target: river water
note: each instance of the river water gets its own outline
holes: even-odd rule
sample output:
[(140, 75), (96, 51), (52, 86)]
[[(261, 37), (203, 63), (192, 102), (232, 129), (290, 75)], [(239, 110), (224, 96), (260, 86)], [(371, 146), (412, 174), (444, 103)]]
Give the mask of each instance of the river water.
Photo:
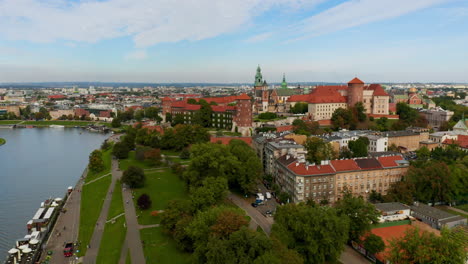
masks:
[(0, 137), (6, 139), (6, 144), (0, 147), (0, 263), (3, 263), (9, 249), (13, 247), (16, 239), (24, 237), (27, 231), (26, 224), (33, 216), (43, 201), (49, 198), (63, 197), (68, 186), (74, 186), (88, 163), (88, 157), (92, 150), (99, 148), (101, 144), (110, 134), (91, 133), (83, 129), (75, 128), (44, 128), (22, 129), (8, 129), (0, 128)]

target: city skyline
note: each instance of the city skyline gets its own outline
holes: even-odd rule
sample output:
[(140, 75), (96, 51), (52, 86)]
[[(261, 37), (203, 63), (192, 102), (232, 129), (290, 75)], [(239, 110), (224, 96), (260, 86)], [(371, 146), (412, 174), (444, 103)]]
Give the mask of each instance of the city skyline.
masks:
[(459, 0), (417, 0), (409, 2), (401, 0), (303, 1), (299, 0), (239, 1), (180, 1), (174, 2), (113, 0), (104, 1), (26, 0), (0, 0), (0, 83), (13, 82), (85, 81), (178, 83), (185, 82), (253, 83), (255, 68), (260, 64), (264, 78), (269, 82), (279, 83), (285, 72), (288, 82), (346, 82), (356, 76), (366, 82), (468, 82), (467, 46), (468, 42), (468, 2)]

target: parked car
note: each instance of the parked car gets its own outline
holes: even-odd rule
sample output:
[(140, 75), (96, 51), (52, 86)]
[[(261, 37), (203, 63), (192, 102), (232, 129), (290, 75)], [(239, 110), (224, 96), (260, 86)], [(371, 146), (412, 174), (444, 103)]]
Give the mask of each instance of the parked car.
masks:
[(252, 203), (252, 205), (251, 203), (252, 207), (257, 207), (259, 205), (256, 203)]

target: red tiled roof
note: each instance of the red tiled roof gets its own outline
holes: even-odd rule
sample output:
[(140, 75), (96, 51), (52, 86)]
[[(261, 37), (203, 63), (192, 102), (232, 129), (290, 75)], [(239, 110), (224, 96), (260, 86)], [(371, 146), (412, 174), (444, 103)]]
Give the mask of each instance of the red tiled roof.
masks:
[(367, 89), (369, 90), (373, 90), (373, 96), (389, 96), (385, 91), (380, 84), (370, 84)]
[(306, 94), (304, 95), (291, 95), (288, 100), (290, 102), (308, 102), (309, 100), (310, 94)]
[(109, 110), (107, 111), (102, 111), (99, 113), (99, 117), (110, 118), (111, 116), (111, 111)]
[(356, 76), (355, 78), (348, 82), (348, 84), (364, 84), (364, 82), (358, 78)]
[(399, 160), (404, 160), (404, 158), (400, 155), (394, 155), (396, 156), (379, 157), (377, 158), (380, 163), (383, 167), (396, 167), (399, 165), (395, 162)]
[(231, 140), (241, 140), (250, 145), (252, 144), (252, 138), (250, 137), (211, 137), (210, 140), (211, 143), (218, 143), (218, 142), (224, 145), (228, 145)]
[(185, 107), (186, 110), (192, 111), (196, 111), (200, 109), (201, 107), (200, 105), (188, 104), (186, 104)]
[(229, 110), (234, 110), (237, 108), (233, 106), (220, 106), (212, 105), (211, 108), (214, 112), (225, 112)]
[(343, 160), (332, 160), (331, 163), (333, 167), (336, 171), (347, 171), (360, 170), (360, 168), (354, 160), (350, 159), (347, 159)]
[(283, 126), (280, 126), (276, 127), (276, 131), (278, 132), (291, 131), (293, 130), (293, 125), (287, 125)]
[(161, 100), (164, 101), (172, 101), (172, 99), (168, 97), (165, 97)]
[(458, 139), (457, 140), (449, 139), (445, 139), (443, 142), (443, 144), (448, 144), (446, 145), (455, 144), (461, 147), (462, 148), (468, 148), (468, 136), (466, 135), (458, 135)]
[(331, 120), (318, 120), (319, 125), (324, 126), (330, 126), (332, 124)]
[(49, 95), (48, 98), (51, 99), (63, 99), (67, 97), (64, 95)]
[(250, 100), (251, 98), (246, 94), (244, 93), (239, 96), (237, 96), (237, 99), (240, 100)]
[[(329, 165), (321, 165), (317, 166), (317, 165), (312, 166), (308, 166), (307, 167), (305, 163), (292, 163), (287, 167), (297, 175), (311, 175), (330, 174), (335, 173), (335, 170)], [(297, 166), (295, 165), (298, 164)]]

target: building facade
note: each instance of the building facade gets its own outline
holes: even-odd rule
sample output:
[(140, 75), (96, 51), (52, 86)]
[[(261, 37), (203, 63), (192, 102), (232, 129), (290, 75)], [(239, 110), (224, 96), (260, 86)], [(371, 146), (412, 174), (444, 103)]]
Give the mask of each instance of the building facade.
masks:
[(329, 120), (336, 109), (341, 108), (347, 108), (353, 106), (359, 102), (363, 103), (367, 114), (380, 115), (389, 115), (389, 96), (385, 91), (380, 84), (373, 84), (367, 85), (358, 78), (355, 78), (346, 85), (324, 86), (317, 86), (311, 93), (303, 95), (293, 95), (288, 100), (290, 107), (299, 102), (308, 103), (308, 117), (312, 120)]

